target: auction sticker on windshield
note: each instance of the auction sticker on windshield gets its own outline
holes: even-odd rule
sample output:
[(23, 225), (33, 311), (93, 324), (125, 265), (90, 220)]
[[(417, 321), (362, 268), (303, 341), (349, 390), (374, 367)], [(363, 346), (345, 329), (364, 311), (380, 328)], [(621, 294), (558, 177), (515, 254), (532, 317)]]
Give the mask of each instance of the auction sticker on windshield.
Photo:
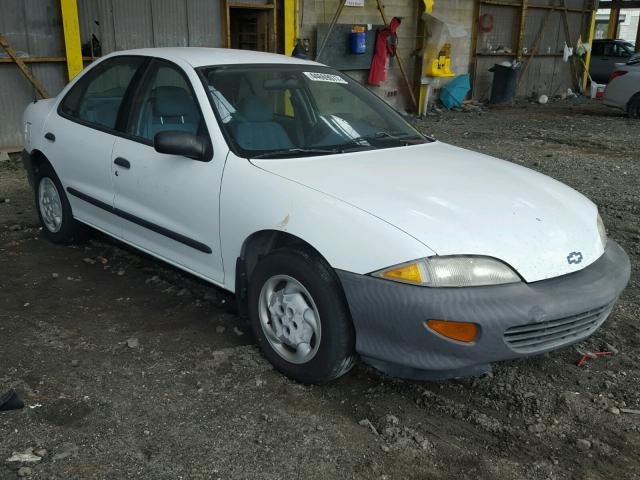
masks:
[(303, 74), (313, 81), (325, 82), (346, 84), (348, 83), (338, 75), (316, 72), (303, 72)]

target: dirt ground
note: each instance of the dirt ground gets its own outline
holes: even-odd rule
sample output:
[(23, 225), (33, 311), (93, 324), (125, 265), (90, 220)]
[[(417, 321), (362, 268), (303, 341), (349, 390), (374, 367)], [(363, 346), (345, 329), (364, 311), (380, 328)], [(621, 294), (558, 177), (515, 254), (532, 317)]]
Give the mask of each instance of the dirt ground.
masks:
[[(0, 164), (0, 392), (14, 387), (25, 397), (27, 408), (0, 413), (0, 480), (22, 475), (40, 479), (104, 478), (189, 479), (508, 479), (640, 479), (640, 416), (624, 409), (640, 409), (640, 274), (640, 124), (596, 104), (563, 102), (470, 113), (448, 113), (421, 121), (421, 128), (441, 140), (507, 159), (555, 177), (587, 195), (599, 205), (610, 236), (623, 245), (634, 263), (631, 283), (604, 327), (578, 348), (585, 350), (609, 350), (617, 353), (576, 366), (579, 354), (574, 346), (537, 358), (496, 364), (492, 375), (455, 381), (415, 383), (384, 377), (362, 364), (330, 386), (301, 386), (281, 376), (262, 358), (246, 325), (234, 313), (232, 296), (96, 234), (79, 246), (54, 246), (41, 238), (30, 190), (18, 163)], [(42, 459), (26, 464), (5, 461), (15, 452), (24, 453), (29, 449)]]

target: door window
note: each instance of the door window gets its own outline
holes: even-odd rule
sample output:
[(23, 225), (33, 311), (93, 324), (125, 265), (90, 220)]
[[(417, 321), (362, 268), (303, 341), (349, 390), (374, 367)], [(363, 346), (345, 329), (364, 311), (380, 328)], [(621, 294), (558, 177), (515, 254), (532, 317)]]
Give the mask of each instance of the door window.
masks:
[(608, 57), (611, 56), (615, 56), (615, 44), (611, 43), (606, 43), (605, 42), (603, 55)]
[(62, 101), (59, 110), (65, 115), (94, 125), (111, 129), (115, 128), (119, 110), (126, 91), (133, 77), (144, 61), (144, 57), (124, 57), (107, 60), (99, 64), (76, 83)]
[(127, 134), (152, 142), (156, 134), (165, 131), (176, 131), (187, 132), (195, 135), (202, 134), (204, 130), (204, 123), (195, 98), (187, 80), (184, 75), (178, 68), (169, 64), (157, 62), (153, 67), (142, 88), (136, 96), (127, 129)]
[(604, 51), (605, 43), (603, 42), (594, 42), (592, 48), (592, 55), (595, 56), (600, 56), (604, 55)]
[(630, 56), (630, 52), (628, 51), (626, 47), (620, 44), (616, 44), (615, 46), (615, 50), (614, 55), (618, 57), (626, 57)]

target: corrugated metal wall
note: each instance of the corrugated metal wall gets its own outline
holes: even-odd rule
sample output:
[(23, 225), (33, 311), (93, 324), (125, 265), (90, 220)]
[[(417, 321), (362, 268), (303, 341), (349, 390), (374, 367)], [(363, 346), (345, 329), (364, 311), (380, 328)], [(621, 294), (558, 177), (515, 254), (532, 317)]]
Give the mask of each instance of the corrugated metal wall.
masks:
[[(60, 27), (61, 21), (60, 12), (57, 0), (0, 0), (0, 30), (14, 49), (21, 55), (30, 56), (64, 56), (64, 44)], [(1, 63), (0, 68), (0, 148), (18, 146), (22, 144), (21, 114), (28, 103), (39, 97), (14, 63)], [(66, 83), (66, 63), (32, 63), (30, 66), (34, 74), (51, 94), (57, 93)], [(7, 56), (0, 46), (0, 57)]]
[[(549, 96), (557, 95), (570, 88), (576, 88), (569, 63), (563, 62), (562, 55), (566, 37), (563, 19), (561, 11), (552, 11), (546, 23), (536, 56), (532, 59), (524, 56), (524, 62), (531, 61), (525, 75), (519, 78), (518, 96), (525, 96), (545, 94)], [(517, 42), (520, 23), (520, 7), (500, 5), (482, 4), (478, 15), (490, 14), (494, 19), (494, 26), (492, 32), (479, 32), (477, 38), (475, 75), (473, 89), (474, 98), (485, 101), (489, 96), (494, 75), (488, 70), (496, 63), (513, 60), (517, 49)], [(526, 19), (524, 41), (523, 45), (530, 54), (534, 47), (548, 10), (529, 8)], [(585, 41), (587, 39), (591, 10), (583, 13), (569, 11), (567, 15), (571, 39), (566, 42), (573, 45), (580, 34)], [(589, 0), (566, 0), (567, 7), (574, 9), (588, 9), (593, 3)], [(529, 0), (529, 5), (562, 6), (562, 0)], [(509, 48), (513, 53), (498, 55), (489, 52), (500, 47)], [(583, 70), (577, 67), (579, 72)]]
[(149, 47), (184, 46), (196, 46), (219, 47), (223, 45), (223, 30), (222, 23), (224, 2), (219, 0), (78, 0), (82, 43), (89, 41), (93, 33), (101, 42), (103, 54), (116, 50)]
[[(82, 44), (89, 41), (93, 33), (100, 41), (103, 55), (118, 50), (147, 47), (180, 46), (199, 46), (218, 47), (223, 45), (223, 0), (78, 0), (78, 5)], [(0, 0), (0, 29), (14, 49), (24, 56), (60, 57), (65, 55), (59, 0)], [(37, 94), (15, 65), (2, 63), (0, 69), (0, 148), (18, 147), (22, 143), (21, 116), (27, 104), (37, 98)], [(66, 80), (66, 63), (30, 63), (33, 72), (51, 95), (55, 95), (64, 87)], [(5, 56), (4, 51), (0, 51), (0, 57)]]

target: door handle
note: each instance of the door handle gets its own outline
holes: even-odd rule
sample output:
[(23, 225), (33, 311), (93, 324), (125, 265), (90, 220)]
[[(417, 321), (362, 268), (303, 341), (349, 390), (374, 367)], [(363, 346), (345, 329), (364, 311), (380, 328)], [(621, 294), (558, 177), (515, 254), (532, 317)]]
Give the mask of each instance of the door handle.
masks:
[(44, 138), (52, 142), (55, 142), (55, 138), (56, 138), (54, 134), (50, 132), (47, 132), (44, 136)]
[(127, 169), (130, 169), (131, 165), (129, 161), (121, 157), (117, 157), (114, 161), (114, 164)]

